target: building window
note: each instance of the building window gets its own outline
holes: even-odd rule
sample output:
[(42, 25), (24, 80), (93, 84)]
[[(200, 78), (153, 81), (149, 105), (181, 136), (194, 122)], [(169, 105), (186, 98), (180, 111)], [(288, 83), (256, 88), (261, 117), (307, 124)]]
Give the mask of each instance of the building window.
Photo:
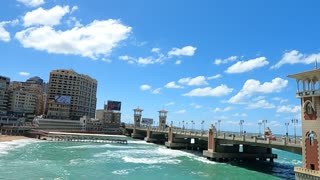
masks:
[(314, 135), (315, 137), (314, 133), (310, 133), (308, 137), (309, 137), (309, 141), (311, 146), (315, 145), (314, 144)]
[(308, 115), (312, 115), (314, 112), (313, 108), (311, 103), (309, 103), (311, 102), (307, 103), (306, 108), (305, 112), (306, 111)]
[(315, 170), (315, 165), (314, 164), (310, 164), (310, 168), (311, 170)]

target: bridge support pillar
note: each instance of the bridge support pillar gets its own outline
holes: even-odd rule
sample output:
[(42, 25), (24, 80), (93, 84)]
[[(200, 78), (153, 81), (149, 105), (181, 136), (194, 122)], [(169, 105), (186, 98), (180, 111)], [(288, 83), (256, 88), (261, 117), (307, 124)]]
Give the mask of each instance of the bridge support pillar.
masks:
[(148, 127), (146, 137), (144, 139), (146, 142), (151, 143), (158, 143), (161, 141), (157, 138), (151, 136), (153, 135), (151, 129), (150, 131), (150, 127)]
[(190, 138), (189, 141), (186, 137), (185, 139), (179, 138), (179, 139), (174, 137), (172, 126), (171, 125), (168, 129), (168, 140), (169, 141), (165, 142), (165, 146), (168, 148), (173, 149), (182, 149), (190, 147)]
[[(214, 136), (215, 134), (215, 129), (213, 125), (209, 130), (208, 139), (208, 150), (204, 151), (203, 152), (203, 156), (204, 156), (211, 160), (218, 161), (225, 161), (240, 160), (238, 161), (247, 160), (255, 160), (260, 159), (264, 160), (269, 159), (272, 163), (274, 158), (278, 158), (276, 154), (272, 154), (272, 149), (267, 147), (263, 147), (250, 145), (241, 145), (233, 136), (232, 138), (232, 142), (233, 140), (234, 144), (229, 144), (222, 140), (224, 140), (225, 139), (220, 139)], [(241, 141), (245, 142), (245, 138), (246, 137), (242, 136), (240, 141)]]

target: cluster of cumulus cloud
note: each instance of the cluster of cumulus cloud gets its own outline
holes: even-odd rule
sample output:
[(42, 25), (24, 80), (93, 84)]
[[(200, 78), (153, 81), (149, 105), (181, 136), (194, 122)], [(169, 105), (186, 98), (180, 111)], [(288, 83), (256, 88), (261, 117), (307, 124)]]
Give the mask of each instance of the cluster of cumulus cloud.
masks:
[[(94, 59), (109, 60), (107, 58), (115, 47), (119, 46), (119, 42), (126, 40), (132, 32), (132, 27), (126, 25), (117, 19), (95, 20), (87, 24), (83, 24), (72, 14), (79, 9), (75, 6), (71, 7), (67, 5), (63, 6), (57, 5), (48, 9), (44, 9), (38, 6), (45, 4), (44, 0), (17, 0), (18, 2), (23, 4), (28, 7), (33, 9), (18, 19), (0, 22), (0, 41), (8, 42), (11, 41), (11, 36), (10, 32), (6, 30), (6, 26), (14, 26), (18, 24), (23, 27), (14, 32), (14, 38), (20, 42), (24, 48), (31, 48), (49, 53), (77, 55)], [(196, 48), (191, 46), (187, 46), (180, 48), (173, 48), (165, 55), (160, 52), (160, 48), (153, 48), (152, 52), (157, 54), (158, 58), (153, 56), (136, 58), (125, 55), (118, 58), (121, 60), (126, 60), (130, 63), (135, 63), (144, 65), (149, 64), (162, 63), (166, 60), (174, 56), (192, 56), (195, 52)], [(177, 64), (182, 63), (178, 59)]]

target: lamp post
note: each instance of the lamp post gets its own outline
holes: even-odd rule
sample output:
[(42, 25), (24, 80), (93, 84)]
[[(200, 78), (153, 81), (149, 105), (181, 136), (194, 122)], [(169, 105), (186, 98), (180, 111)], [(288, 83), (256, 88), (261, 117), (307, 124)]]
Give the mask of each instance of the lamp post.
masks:
[(286, 129), (286, 138), (288, 141), (288, 130), (289, 122), (287, 122), (285, 123)]
[(220, 126), (221, 120), (218, 120), (218, 132), (220, 136)]
[(182, 127), (183, 131), (185, 128), (184, 123), (184, 119), (182, 122), (183, 126)]
[(265, 118), (264, 120), (262, 120), (263, 125), (264, 123), (264, 129), (263, 129), (265, 132), (266, 126), (265, 128), (267, 121)]
[(202, 120), (201, 125), (201, 130), (203, 133), (204, 127), (203, 129), (204, 123), (206, 121)]
[(243, 132), (243, 126), (244, 120), (240, 120), (239, 124), (240, 126), (240, 136)]
[(188, 122), (186, 122), (186, 129), (188, 129)]
[(292, 119), (292, 122), (294, 126), (294, 141), (296, 145), (296, 124), (298, 123), (298, 119)]
[(193, 131), (194, 127), (194, 122), (195, 121), (191, 120), (191, 128), (192, 126), (191, 130)]
[(261, 136), (261, 128), (262, 122), (258, 122), (259, 128), (259, 136)]

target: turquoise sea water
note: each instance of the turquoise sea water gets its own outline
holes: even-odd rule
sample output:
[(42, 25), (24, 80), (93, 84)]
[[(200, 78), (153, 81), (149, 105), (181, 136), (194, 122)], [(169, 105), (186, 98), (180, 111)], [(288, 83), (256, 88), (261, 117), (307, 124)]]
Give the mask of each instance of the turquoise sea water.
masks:
[(143, 141), (130, 140), (128, 145), (117, 144), (87, 143), (79, 142), (62, 142), (40, 141), (32, 139), (7, 142), (0, 142), (0, 179), (20, 180), (21, 179), (58, 179), (56, 180), (79, 179), (108, 179), (112, 180), (116, 179), (175, 179), (179, 180), (204, 179), (269, 179), (294, 179), (293, 166), (301, 166), (301, 157), (302, 156), (277, 150), (272, 151), (278, 155), (278, 159), (273, 163), (266, 162), (252, 163), (219, 163), (210, 161), (205, 158), (200, 156), (200, 152), (196, 153), (188, 151), (171, 150), (159, 145), (152, 144), (148, 144)]

